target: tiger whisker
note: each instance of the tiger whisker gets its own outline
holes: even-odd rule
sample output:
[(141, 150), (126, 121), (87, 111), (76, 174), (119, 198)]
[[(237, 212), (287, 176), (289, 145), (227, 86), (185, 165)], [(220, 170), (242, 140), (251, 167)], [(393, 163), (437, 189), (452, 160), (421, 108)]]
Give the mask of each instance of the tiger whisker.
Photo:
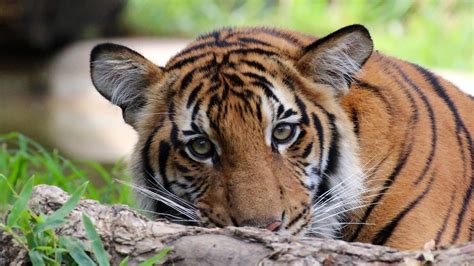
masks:
[[(153, 188), (151, 189), (155, 189), (158, 192), (162, 192), (176, 200), (182, 204), (187, 206), (191, 208), (196, 208), (196, 206), (189, 202), (179, 197), (165, 188), (160, 182), (156, 182), (156, 183), (158, 187)], [(149, 173), (147, 173), (150, 177), (156, 180), (156, 178)]]
[(145, 195), (154, 200), (157, 200), (165, 204), (170, 207), (189, 218), (194, 219), (198, 219), (197, 215), (191, 210), (163, 196), (153, 192), (145, 188), (137, 186), (134, 187), (134, 188)]
[(187, 217), (188, 218), (196, 220), (200, 220), (199, 219), (196, 213), (197, 213), (197, 209), (195, 207), (191, 206), (184, 206), (180, 203), (176, 202), (169, 198), (164, 195), (161, 195), (147, 188), (132, 184), (128, 184), (128, 185), (144, 195), (150, 198), (150, 199), (157, 200), (177, 211), (179, 213)]
[(340, 211), (325, 217), (324, 217), (321, 219), (314, 221), (312, 221), (312, 224), (320, 222), (335, 216), (346, 213), (347, 212), (369, 206), (374, 205), (373, 203), (367, 203), (369, 204), (365, 204), (358, 206), (354, 207)]
[(159, 217), (163, 217), (164, 216), (172, 218), (173, 219), (168, 219), (171, 221), (192, 222), (199, 223), (200, 221), (198, 220), (184, 219), (181, 217), (167, 213), (157, 212), (149, 210), (143, 209), (135, 209), (141, 212), (144, 212), (153, 214)]

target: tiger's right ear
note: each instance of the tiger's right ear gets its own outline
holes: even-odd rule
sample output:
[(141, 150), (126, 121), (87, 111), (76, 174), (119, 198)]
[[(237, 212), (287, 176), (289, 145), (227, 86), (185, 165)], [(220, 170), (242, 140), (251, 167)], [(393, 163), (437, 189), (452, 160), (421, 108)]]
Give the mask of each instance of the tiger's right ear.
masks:
[(302, 57), (298, 61), (296, 66), (302, 74), (306, 76), (316, 83), (327, 85), (333, 89), (331, 90), (336, 97), (340, 98), (348, 92), (350, 87), (351, 82), (371, 55), (373, 50), (373, 42), (367, 29), (361, 25), (351, 25), (338, 30), (320, 39), (305, 47)]
[(146, 90), (153, 82), (160, 79), (163, 75), (163, 70), (148, 60), (138, 53), (124, 46), (110, 43), (104, 43), (94, 47), (91, 53), (90, 62), (91, 79), (98, 92), (112, 103), (118, 106), (122, 109), (124, 120), (130, 125), (135, 126), (137, 114), (146, 103)]

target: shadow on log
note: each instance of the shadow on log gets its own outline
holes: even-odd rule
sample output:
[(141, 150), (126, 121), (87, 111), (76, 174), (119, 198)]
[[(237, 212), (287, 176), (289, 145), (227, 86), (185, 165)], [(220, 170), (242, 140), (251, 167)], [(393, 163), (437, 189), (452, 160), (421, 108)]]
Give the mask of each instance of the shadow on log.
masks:
[[(165, 247), (173, 246), (173, 250), (165, 257), (165, 264), (186, 265), (307, 265), (378, 265), (382, 264), (423, 265), (430, 263), (438, 265), (474, 265), (474, 241), (460, 246), (455, 246), (444, 249), (407, 252), (380, 246), (358, 243), (349, 243), (342, 241), (311, 238), (297, 238), (277, 235), (263, 230), (230, 227), (222, 229), (185, 226), (162, 221), (152, 221), (126, 206), (121, 205), (107, 206), (92, 200), (84, 199), (75, 209), (68, 218), (68, 223), (58, 228), (57, 233), (61, 235), (71, 235), (87, 242), (85, 231), (82, 222), (82, 212), (88, 214), (94, 223), (110, 256), (112, 265), (117, 265), (125, 257), (129, 256), (129, 265), (134, 265), (156, 254)], [(34, 210), (40, 210), (47, 214), (57, 209), (68, 199), (69, 195), (57, 187), (43, 185), (35, 186), (29, 206)], [(10, 237), (0, 232), (0, 264), (24, 264), (27, 257), (27, 253), (14, 243)]]

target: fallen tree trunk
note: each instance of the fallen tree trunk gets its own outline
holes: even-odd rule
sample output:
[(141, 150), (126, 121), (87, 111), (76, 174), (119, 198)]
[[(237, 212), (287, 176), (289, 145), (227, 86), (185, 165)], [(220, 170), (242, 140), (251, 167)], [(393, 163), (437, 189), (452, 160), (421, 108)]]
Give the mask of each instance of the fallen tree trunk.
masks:
[[(298, 238), (276, 235), (267, 231), (250, 228), (235, 228), (213, 229), (179, 225), (163, 221), (152, 221), (126, 206), (120, 205), (102, 205), (96, 201), (86, 199), (81, 201), (68, 218), (68, 223), (58, 228), (57, 233), (61, 235), (71, 235), (87, 242), (86, 236), (82, 221), (82, 212), (88, 214), (92, 219), (110, 257), (112, 265), (117, 265), (124, 257), (129, 256), (129, 265), (134, 265), (156, 254), (165, 247), (172, 246), (173, 250), (165, 257), (165, 264), (188, 265), (267, 265), (271, 264), (314, 265), (394, 264), (415, 265), (422, 265), (429, 261), (439, 265), (468, 265), (474, 263), (474, 242), (445, 249), (412, 252), (400, 251), (385, 247), (359, 243), (349, 243), (342, 241), (311, 238)], [(43, 185), (35, 186), (30, 203), (32, 209), (41, 211), (47, 214), (57, 209), (68, 199), (69, 195), (57, 187)], [(0, 232), (0, 243), (1, 247), (0, 264), (23, 264), (27, 258), (26, 253), (8, 236)]]

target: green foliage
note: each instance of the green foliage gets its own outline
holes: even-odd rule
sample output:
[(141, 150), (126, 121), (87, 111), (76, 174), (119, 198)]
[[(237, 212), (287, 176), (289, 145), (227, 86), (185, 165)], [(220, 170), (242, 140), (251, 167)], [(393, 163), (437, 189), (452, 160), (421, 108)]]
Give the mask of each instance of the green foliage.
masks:
[[(11, 211), (7, 218), (7, 224), (0, 223), (0, 229), (9, 234), (21, 245), (27, 250), (30, 260), (33, 265), (71, 265), (76, 263), (80, 265), (95, 265), (86, 253), (83, 245), (79, 240), (72, 238), (59, 237), (54, 233), (54, 228), (64, 223), (66, 217), (78, 203), (87, 186), (87, 182), (78, 187), (72, 195), (61, 208), (49, 215), (40, 214), (36, 214), (29, 208), (27, 204), (32, 192), (33, 178), (29, 178), (15, 202)], [(90, 262), (86, 264), (82, 262)]]
[(100, 237), (96, 231), (92, 222), (89, 217), (85, 214), (83, 214), (83, 220), (85, 228), (86, 233), (88, 238), (91, 242), (92, 250), (94, 254), (97, 259), (100, 266), (107, 266), (111, 265), (109, 263), (108, 256), (105, 250), (101, 240)]
[(94, 182), (87, 187), (84, 195), (88, 198), (97, 200), (103, 203), (111, 203), (115, 204), (120, 203), (132, 205), (131, 187), (117, 184), (115, 178), (122, 180), (128, 180), (122, 163), (115, 164), (110, 171), (98, 163), (90, 162), (79, 162), (74, 164), (70, 161), (65, 159), (56, 152), (49, 152), (37, 143), (18, 133), (12, 133), (4, 135), (0, 135), (0, 187), (5, 188), (10, 187), (10, 190), (4, 189), (0, 195), (0, 218), (10, 206), (15, 199), (14, 191), (19, 191), (22, 187), (26, 187), (26, 182), (30, 176), (35, 175), (34, 185), (43, 183), (60, 187), (70, 193), (76, 189), (79, 185), (89, 180)]
[(347, 25), (357, 23), (366, 25), (372, 33), (376, 48), (389, 54), (417, 63), (433, 67), (464, 69), (474, 72), (473, 24), (474, 2), (470, 0), (455, 0), (451, 1), (435, 0), (399, 0), (395, 1), (377, 0), (289, 0), (285, 1), (267, 0), (159, 0), (130, 0), (124, 14), (124, 24), (132, 31), (143, 34), (191, 37), (201, 33), (226, 26), (249, 26), (262, 25), (287, 28), (321, 36)]
[(151, 266), (155, 264), (160, 262), (165, 255), (169, 253), (172, 249), (171, 247), (166, 247), (168, 248), (165, 248), (156, 255), (151, 257), (145, 261), (139, 264), (139, 266)]
[[(56, 266), (63, 265), (93, 265), (107, 266), (109, 265), (108, 255), (105, 250), (101, 240), (91, 220), (87, 215), (83, 214), (83, 221), (87, 237), (91, 244), (91, 251), (79, 239), (69, 236), (57, 236), (54, 229), (66, 222), (65, 218), (70, 214), (86, 190), (88, 181), (81, 185), (75, 190), (67, 201), (57, 210), (51, 214), (47, 215), (41, 213), (38, 215), (29, 208), (27, 203), (31, 196), (32, 192), (34, 178), (32, 177), (26, 181), (24, 187), (18, 196), (14, 190), (13, 192), (15, 199), (13, 206), (6, 220), (6, 224), (0, 223), (0, 230), (12, 236), (15, 241), (28, 251), (28, 254), (31, 264), (35, 266), (48, 265), (52, 265)], [(166, 248), (139, 265), (144, 266), (150, 266), (160, 262), (165, 255), (172, 249)], [(127, 256), (119, 265), (127, 265), (128, 261)]]

